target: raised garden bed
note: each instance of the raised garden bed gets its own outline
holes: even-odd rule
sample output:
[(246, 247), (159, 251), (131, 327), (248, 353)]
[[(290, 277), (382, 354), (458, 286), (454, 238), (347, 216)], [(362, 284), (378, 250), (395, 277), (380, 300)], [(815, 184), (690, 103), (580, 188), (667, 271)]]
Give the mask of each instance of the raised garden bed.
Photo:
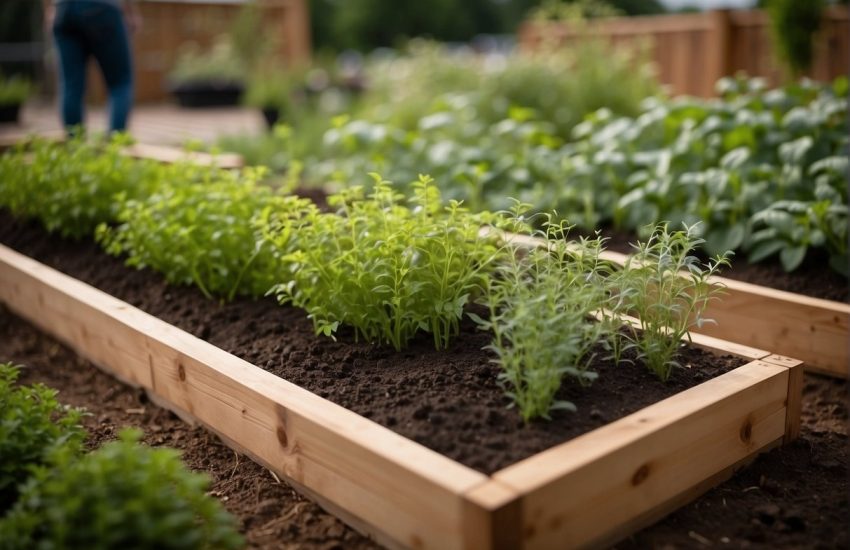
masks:
[[(574, 545), (613, 541), (705, 490), (750, 456), (795, 435), (799, 408), (800, 363), (751, 349), (709, 341), (702, 343), (750, 358), (746, 365), (587, 434), (487, 476), (418, 445), (374, 423), (260, 369), (120, 301), (5, 248), (0, 263), (1, 299), (14, 309), (121, 379), (142, 387), (171, 408), (193, 416), (262, 463), (292, 480), (351, 522), (391, 545), (447, 547), (524, 543), (532, 547), (556, 540)], [(568, 485), (568, 499), (561, 494)]]

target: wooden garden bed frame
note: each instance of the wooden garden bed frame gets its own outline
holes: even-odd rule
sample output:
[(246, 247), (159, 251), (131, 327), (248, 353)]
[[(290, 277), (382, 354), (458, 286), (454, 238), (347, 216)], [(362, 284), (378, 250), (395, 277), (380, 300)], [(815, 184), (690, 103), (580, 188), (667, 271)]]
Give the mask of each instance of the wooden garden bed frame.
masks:
[[(758, 348), (771, 350), (776, 353), (797, 358), (804, 362), (807, 370), (836, 377), (850, 378), (850, 304), (815, 298), (722, 277), (711, 277), (711, 283), (723, 289), (720, 299), (710, 301), (704, 316), (715, 321), (704, 325), (693, 332)], [(542, 241), (533, 237), (505, 233), (504, 239), (525, 246), (540, 246)], [(622, 266), (630, 256), (626, 254), (604, 250), (600, 255), (603, 259)], [(486, 229), (481, 232), (485, 234), (490, 231)]]
[(0, 245), (0, 302), (120, 380), (147, 391), (155, 402), (205, 425), (232, 446), (278, 474), (344, 520), (387, 546), (418, 548), (510, 548), (593, 547), (611, 543), (666, 514), (726, 478), (760, 452), (795, 438), (799, 430), (803, 364), (796, 360), (709, 337), (695, 336), (695, 344), (749, 359), (744, 366), (487, 476), (446, 458), (375, 423), (261, 369), (109, 295)]

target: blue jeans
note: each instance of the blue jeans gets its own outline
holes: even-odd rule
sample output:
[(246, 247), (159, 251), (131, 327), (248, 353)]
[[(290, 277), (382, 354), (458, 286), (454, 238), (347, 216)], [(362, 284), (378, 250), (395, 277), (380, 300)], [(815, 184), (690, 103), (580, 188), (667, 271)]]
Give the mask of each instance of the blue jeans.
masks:
[(86, 85), (86, 67), (88, 59), (92, 56), (97, 61), (107, 85), (110, 107), (109, 131), (125, 131), (133, 99), (133, 75), (129, 39), (122, 11), (117, 7), (103, 2), (76, 0), (57, 4), (55, 17), (52, 29), (59, 53), (61, 81), (61, 112), (64, 125), (70, 130), (83, 123), (84, 98)]

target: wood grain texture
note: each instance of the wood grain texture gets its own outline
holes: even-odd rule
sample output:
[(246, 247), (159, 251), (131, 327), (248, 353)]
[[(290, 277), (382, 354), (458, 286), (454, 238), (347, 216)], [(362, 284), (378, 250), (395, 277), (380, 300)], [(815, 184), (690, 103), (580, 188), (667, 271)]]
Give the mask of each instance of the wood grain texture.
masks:
[(121, 152), (130, 157), (140, 159), (146, 159), (168, 164), (180, 162), (188, 162), (203, 166), (212, 166), (225, 169), (236, 169), (244, 166), (244, 160), (240, 155), (232, 153), (212, 154), (200, 152), (191, 152), (181, 149), (167, 146), (136, 143), (126, 148)]
[(668, 502), (692, 494), (693, 488), (753, 454), (782, 440), (785, 434), (789, 369), (761, 361), (754, 361), (742, 367), (599, 429), (497, 472), (494, 479), (522, 493), (523, 546), (531, 548), (569, 548), (592, 547), (607, 543), (643, 525), (647, 511), (666, 507)]
[(463, 494), (488, 478), (366, 419), (283, 380), (189, 334), (89, 286), (0, 245), (0, 298), (12, 311), (38, 325), (111, 374), (154, 392), (168, 405), (206, 425), (283, 476), (316, 493), (363, 521), (376, 537), (412, 548), (459, 548), (463, 546)]

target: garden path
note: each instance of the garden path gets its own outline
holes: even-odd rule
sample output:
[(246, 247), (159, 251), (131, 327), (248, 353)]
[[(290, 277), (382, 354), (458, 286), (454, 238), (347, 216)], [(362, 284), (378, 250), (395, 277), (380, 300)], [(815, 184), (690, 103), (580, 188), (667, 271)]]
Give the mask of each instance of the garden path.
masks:
[[(169, 104), (138, 105), (133, 112), (129, 130), (140, 143), (176, 146), (192, 139), (212, 144), (224, 135), (256, 135), (264, 130), (264, 122), (260, 113), (256, 110), (240, 107), (227, 108), (185, 109)], [(22, 110), (20, 123), (16, 125), (0, 124), (0, 139), (31, 134), (52, 134), (61, 132), (61, 124), (57, 108), (51, 104), (29, 104)], [(88, 127), (94, 131), (104, 131), (106, 127), (106, 108), (99, 106), (89, 108), (87, 114)]]

